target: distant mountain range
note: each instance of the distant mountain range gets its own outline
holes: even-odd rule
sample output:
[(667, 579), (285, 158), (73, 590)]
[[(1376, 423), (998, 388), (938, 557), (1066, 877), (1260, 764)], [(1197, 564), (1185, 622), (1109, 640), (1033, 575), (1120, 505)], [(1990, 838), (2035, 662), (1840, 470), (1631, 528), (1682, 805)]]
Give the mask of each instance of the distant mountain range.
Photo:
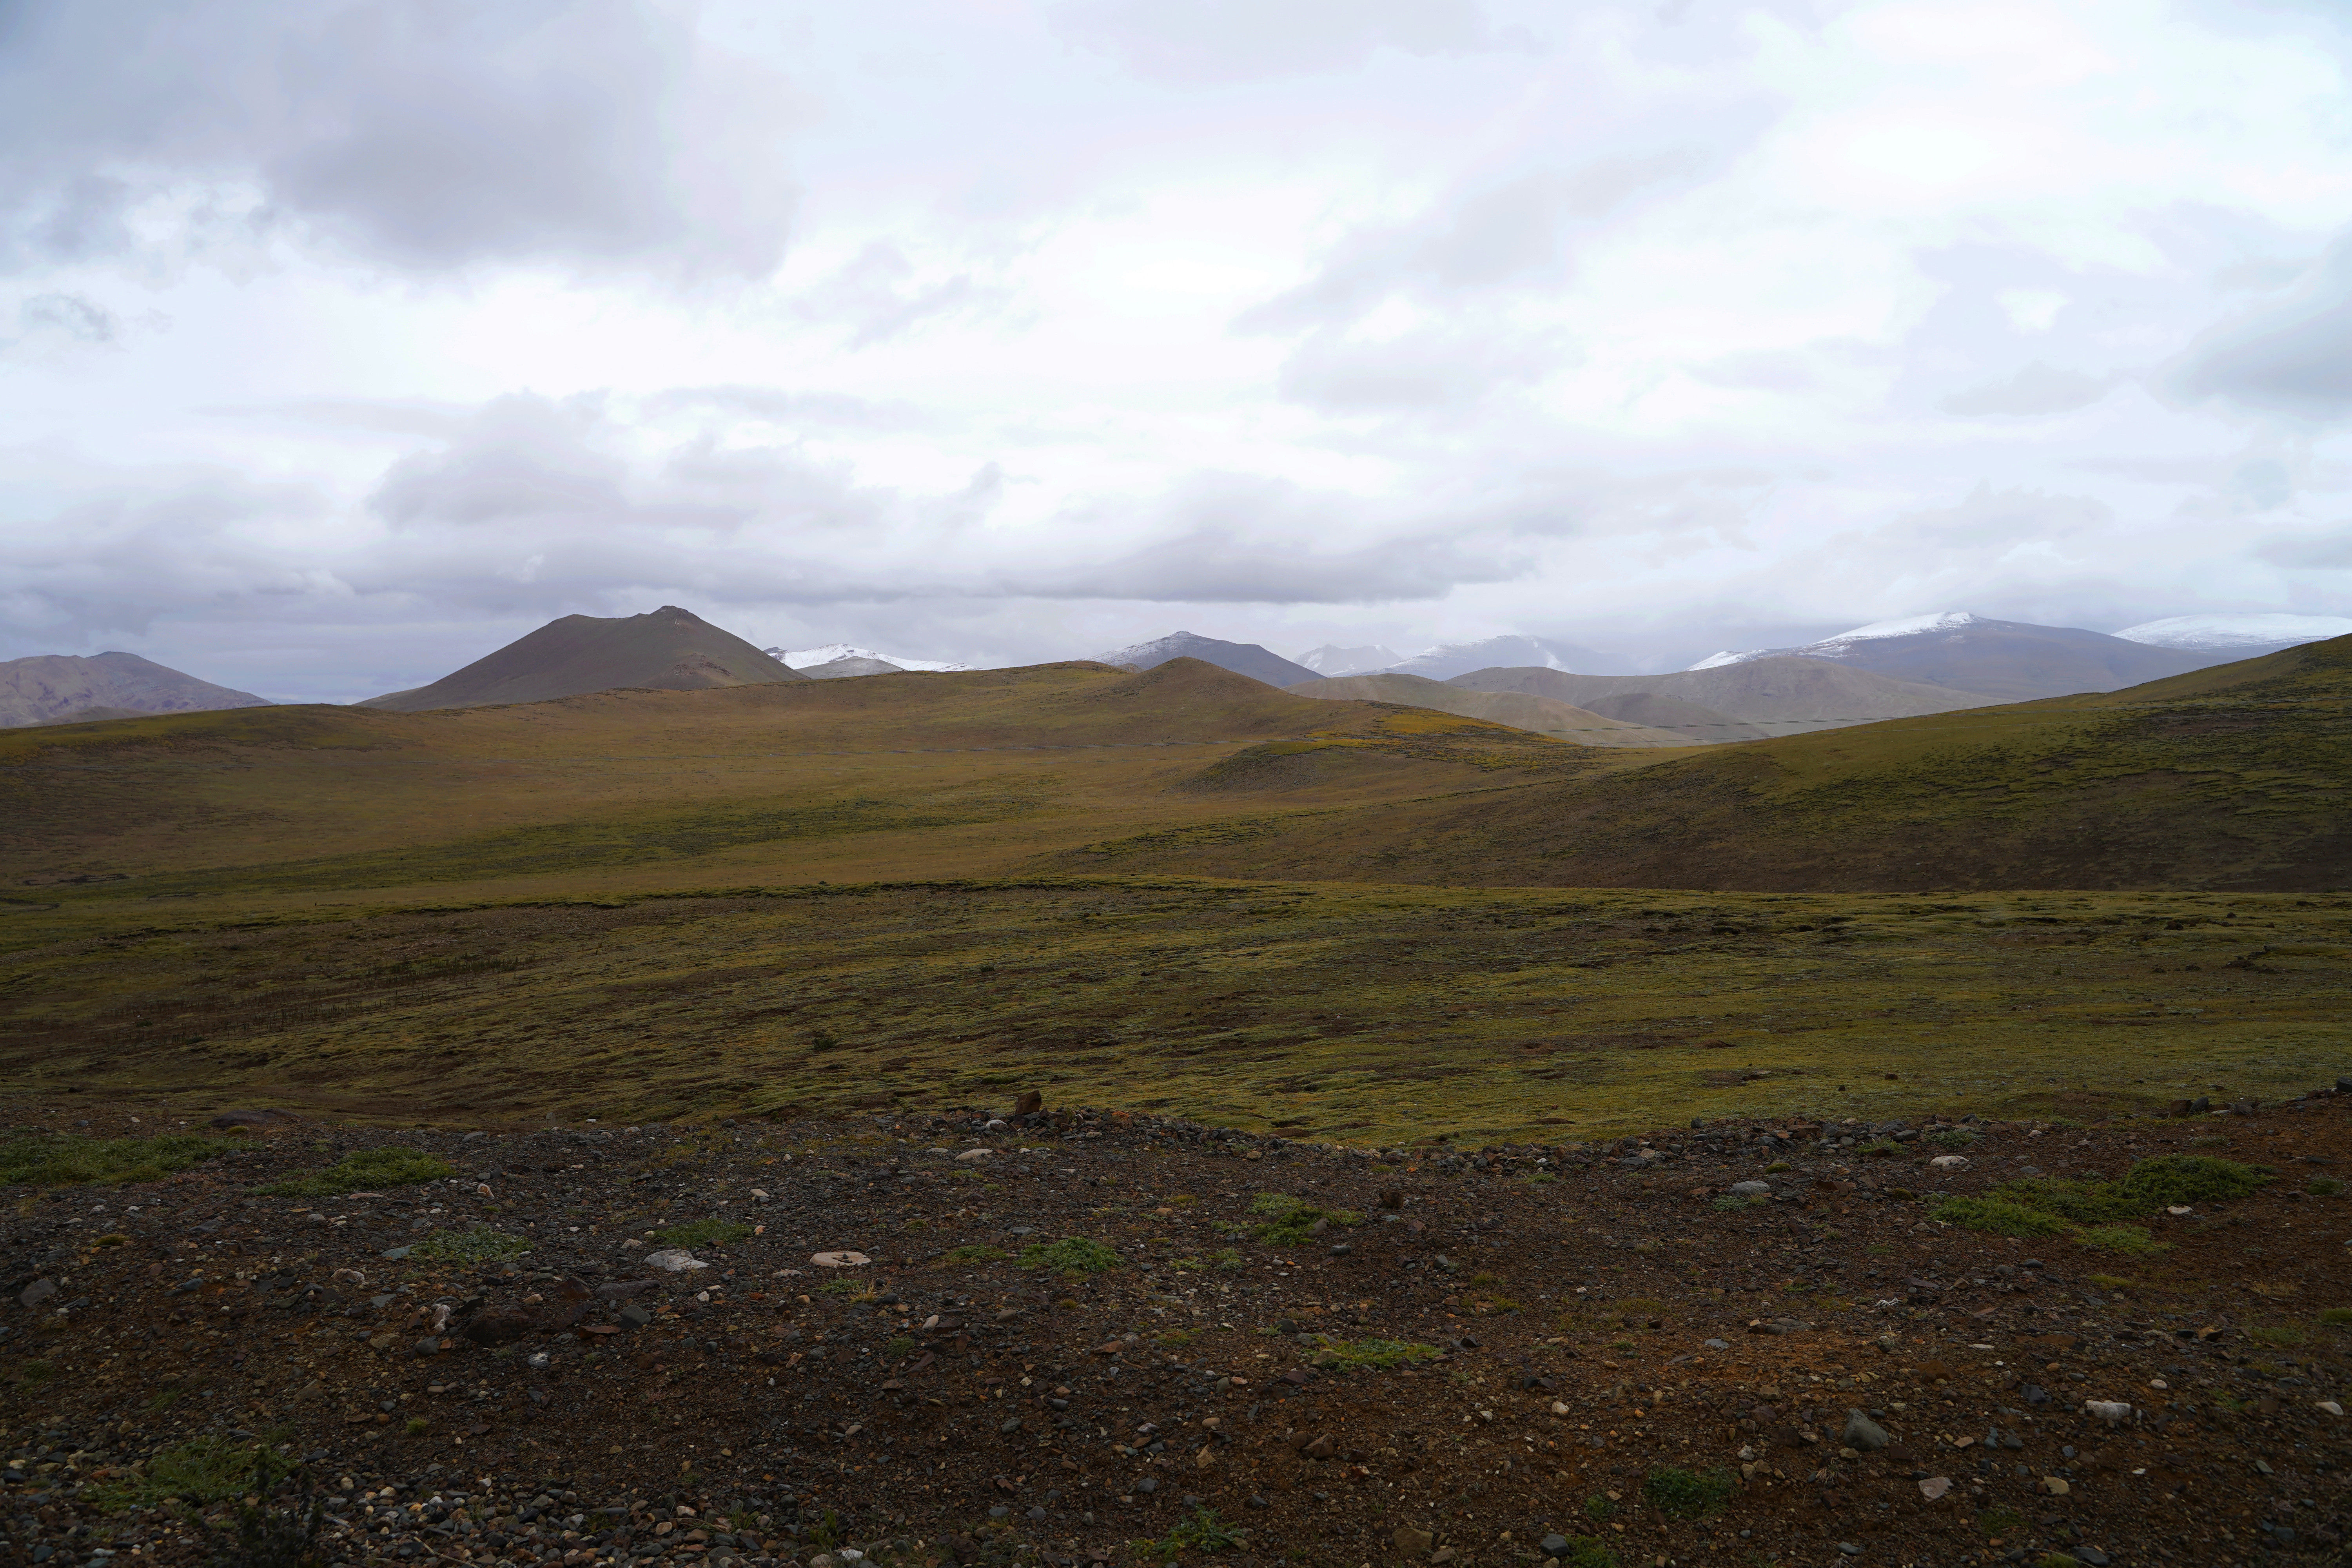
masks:
[(1965, 612), (1948, 612), (1867, 625), (1805, 647), (1717, 653), (1692, 668), (1704, 670), (1773, 658), (1802, 658), (1827, 660), (1898, 679), (1976, 694), (1993, 703), (2116, 689), (2179, 674), (2243, 656), (2239, 650), (2214, 653), (2157, 646), (2082, 629), (1993, 620)]
[(685, 690), (802, 681), (808, 679), (751, 644), (677, 606), (628, 617), (564, 616), (426, 686), (373, 698), (358, 705), (407, 711), (545, 700), (621, 688)]
[(963, 672), (971, 668), (966, 664), (917, 659), (882, 653), (844, 643), (834, 643), (812, 648), (791, 650), (772, 647), (762, 651), (799, 672), (818, 679), (911, 671)]
[(1167, 637), (1095, 656), (1095, 661), (1142, 672), (1178, 658), (1192, 658), (1274, 686), (1286, 687), (1318, 679), (1318, 672), (1276, 655), (1260, 645), (1232, 643), (1180, 631)]
[(2352, 634), (2352, 617), (2278, 614), (2213, 614), (2174, 616), (2142, 623), (2114, 634), (2117, 638), (2152, 646), (2220, 654), (2233, 660)]
[(1609, 718), (1677, 731), (1706, 741), (1730, 741), (1780, 736), (1992, 705), (1999, 700), (1946, 688), (1901, 680), (1824, 658), (1779, 656), (1694, 670), (1647, 676), (1583, 675), (1542, 668), (1496, 668), (1458, 676), (1446, 684), (1477, 691), (1520, 692), (1548, 697)]
[(1323, 677), (1337, 678), (1383, 671), (1402, 662), (1404, 656), (1384, 646), (1377, 645), (1345, 647), (1327, 644), (1300, 655), (1295, 662)]
[(86, 721), (172, 712), (198, 711), (270, 706), (268, 698), (215, 685), (127, 652), (111, 651), (91, 656), (39, 655), (0, 663), (0, 727)]

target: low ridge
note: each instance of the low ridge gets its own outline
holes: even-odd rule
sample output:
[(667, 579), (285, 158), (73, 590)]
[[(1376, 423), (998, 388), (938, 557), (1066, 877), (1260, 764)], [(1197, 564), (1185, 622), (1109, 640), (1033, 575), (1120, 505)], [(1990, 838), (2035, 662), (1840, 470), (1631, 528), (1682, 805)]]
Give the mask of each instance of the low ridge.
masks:
[(1096, 656), (1098, 663), (1142, 671), (1180, 658), (1194, 658), (1280, 689), (1318, 678), (1318, 672), (1279, 656), (1259, 645), (1232, 643), (1180, 630), (1167, 637)]
[(1689, 746), (1703, 737), (1603, 715), (1549, 697), (1520, 692), (1492, 693), (1474, 690), (1412, 675), (1394, 672), (1335, 678), (1303, 683), (1287, 689), (1296, 695), (1316, 699), (1392, 702), (1482, 720), (1580, 744), (1605, 746)]
[(1914, 683), (1943, 687), (2007, 701), (2116, 689), (2245, 656), (2235, 649), (2215, 652), (2162, 647), (2084, 629), (1996, 620), (1960, 611), (1874, 623), (1804, 647), (1718, 654), (1693, 668), (1701, 670), (1775, 657), (1814, 658)]

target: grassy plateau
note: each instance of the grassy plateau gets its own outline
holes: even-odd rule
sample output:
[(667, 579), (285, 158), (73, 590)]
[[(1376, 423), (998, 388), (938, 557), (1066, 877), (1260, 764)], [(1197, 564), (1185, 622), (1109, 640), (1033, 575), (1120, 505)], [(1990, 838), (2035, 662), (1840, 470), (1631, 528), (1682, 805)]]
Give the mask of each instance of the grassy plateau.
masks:
[(0, 733), (0, 1090), (201, 1106), (249, 1101), (395, 1121), (767, 1115), (1003, 1100), (1035, 1086), (1054, 1102), (1138, 1107), (1349, 1142), (1577, 1138), (1705, 1116), (2090, 1109), (2278, 1093), (2335, 1078), (2352, 942), (2342, 866), (2348, 640), (2120, 692), (1695, 751), (1590, 748), (1393, 703), (1305, 700), (1187, 660), (1137, 676), (1094, 665), (598, 696), (444, 712), (268, 708)]

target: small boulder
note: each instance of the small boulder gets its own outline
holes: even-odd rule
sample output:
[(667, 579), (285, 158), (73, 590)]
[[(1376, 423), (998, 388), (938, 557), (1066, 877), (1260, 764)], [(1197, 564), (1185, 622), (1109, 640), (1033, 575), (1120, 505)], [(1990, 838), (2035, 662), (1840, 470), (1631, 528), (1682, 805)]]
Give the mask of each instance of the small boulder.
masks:
[(1843, 1440), (1845, 1447), (1865, 1453), (1875, 1452), (1887, 1447), (1892, 1440), (1890, 1435), (1863, 1410), (1850, 1408), (1843, 1434)]
[(1400, 1552), (1416, 1555), (1431, 1551), (1434, 1538), (1431, 1531), (1408, 1525), (1398, 1527), (1392, 1536), (1393, 1544)]
[(1035, 1089), (1024, 1093), (1016, 1102), (1013, 1114), (1017, 1117), (1024, 1117), (1036, 1114), (1043, 1110), (1042, 1093)]

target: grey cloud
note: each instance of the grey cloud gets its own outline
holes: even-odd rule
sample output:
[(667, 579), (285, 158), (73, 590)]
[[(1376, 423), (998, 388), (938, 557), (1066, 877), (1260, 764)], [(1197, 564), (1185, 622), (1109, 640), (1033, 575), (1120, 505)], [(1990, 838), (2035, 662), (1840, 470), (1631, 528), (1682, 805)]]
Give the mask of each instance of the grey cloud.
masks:
[(2002, 489), (1982, 482), (1956, 506), (1906, 511), (1895, 518), (1895, 539), (1905, 542), (1934, 545), (1968, 553), (2037, 541), (2060, 539), (2108, 527), (2115, 518), (2107, 504), (2090, 496), (2054, 494), (2020, 487)]
[(1465, 330), (1456, 324), (1377, 342), (1357, 341), (1331, 329), (1310, 334), (1284, 363), (1278, 379), (1282, 395), (1291, 400), (1341, 414), (1457, 410), (1472, 406), (1495, 391), (1537, 383), (1567, 358), (1564, 346), (1547, 334)]
[(639, 407), (652, 417), (708, 413), (786, 426), (824, 426), (880, 431), (908, 431), (937, 426), (939, 416), (909, 402), (875, 400), (848, 395), (736, 384), (667, 389), (640, 401)]
[(2257, 551), (2258, 557), (2274, 565), (2301, 570), (2352, 571), (2352, 521), (2347, 521), (2321, 533), (2290, 536), (2271, 540)]
[(447, 268), (486, 260), (654, 267), (677, 276), (763, 276), (779, 259), (795, 195), (774, 145), (793, 113), (791, 96), (696, 41), (690, 13), (644, 0), (494, 0), (468, 5), (360, 0), (295, 8), (253, 0), (131, 0), (103, 6), (35, 0), (17, 5), (14, 35), (0, 64), (0, 260), (20, 267), (140, 252), (129, 215), (160, 200), (183, 212), (180, 247), (290, 233), (404, 268)]
[(826, 279), (803, 292), (795, 302), (794, 310), (804, 319), (842, 329), (850, 348), (866, 348), (898, 337), (926, 319), (955, 313), (967, 308), (992, 302), (995, 296), (976, 287), (969, 274), (958, 274), (929, 282), (917, 282), (916, 269), (898, 247), (887, 241), (875, 241)]
[(1065, 0), (1048, 14), (1053, 26), (1066, 38), (1117, 58), (1130, 72), (1146, 79), (1183, 85), (1233, 83), (1358, 68), (1382, 48), (1425, 56), (1528, 46), (1522, 33), (1495, 34), (1476, 0), (1192, 0), (1173, 5), (1159, 0)]
[[(1289, 481), (1244, 474), (1203, 473), (1184, 480), (1139, 523), (1144, 541), (1108, 559), (1056, 569), (1015, 571), (998, 577), (1003, 592), (1045, 599), (1093, 598), (1194, 604), (1336, 604), (1436, 599), (1465, 584), (1510, 581), (1532, 570), (1532, 554), (1501, 530), (1477, 527), (1460, 516), (1435, 521), (1388, 518), (1353, 496), (1312, 491)], [(1065, 538), (1116, 526), (1114, 518), (1072, 517)]]
[(494, 401), (444, 449), (411, 455), (394, 463), (370, 500), (371, 510), (393, 524), (441, 523), (478, 524), (547, 516), (614, 518), (629, 511), (624, 463), (594, 448), (590, 438), (602, 424), (600, 407), (593, 398), (558, 404), (531, 395), (514, 395)]
[(2338, 241), (2293, 297), (2260, 312), (2208, 331), (2171, 368), (2165, 383), (2172, 392), (2189, 400), (2217, 398), (2248, 407), (2322, 418), (2336, 418), (2352, 412), (2352, 239)]
[(30, 296), (19, 308), (20, 327), (28, 334), (46, 329), (57, 331), (81, 342), (96, 344), (111, 344), (121, 337), (121, 324), (110, 311), (79, 296), (58, 291)]
[(2011, 376), (1953, 393), (1940, 399), (1937, 405), (1944, 413), (1965, 416), (2032, 416), (2074, 411), (2100, 401), (2115, 384), (2112, 378), (2058, 369), (2036, 360), (2022, 367)]
[(1640, 193), (1694, 174), (1699, 164), (1695, 155), (1678, 151), (1600, 161), (1572, 172), (1547, 170), (1453, 197), (1410, 223), (1360, 231), (1341, 241), (1309, 280), (1244, 312), (1233, 323), (1238, 331), (1279, 333), (1356, 320), (1395, 294), (1448, 299), (1482, 290), (1557, 282), (1569, 265), (1568, 238), (1580, 226), (1591, 224)]

